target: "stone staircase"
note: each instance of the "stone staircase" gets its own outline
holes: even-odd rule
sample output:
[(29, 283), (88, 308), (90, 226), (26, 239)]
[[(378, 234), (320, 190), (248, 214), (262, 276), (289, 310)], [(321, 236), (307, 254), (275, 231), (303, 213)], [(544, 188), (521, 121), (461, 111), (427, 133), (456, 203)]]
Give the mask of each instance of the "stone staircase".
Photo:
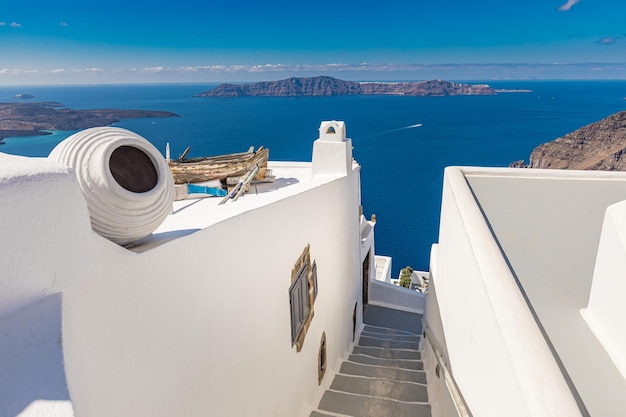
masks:
[(329, 388), (325, 391), (317, 409), (311, 413), (309, 417), (334, 417), (343, 416), (366, 417), (431, 417), (431, 412), (427, 393), (426, 378), (419, 348), (421, 333), (421, 315), (369, 305), (364, 315), (365, 325), (358, 342), (348, 359), (344, 361)]

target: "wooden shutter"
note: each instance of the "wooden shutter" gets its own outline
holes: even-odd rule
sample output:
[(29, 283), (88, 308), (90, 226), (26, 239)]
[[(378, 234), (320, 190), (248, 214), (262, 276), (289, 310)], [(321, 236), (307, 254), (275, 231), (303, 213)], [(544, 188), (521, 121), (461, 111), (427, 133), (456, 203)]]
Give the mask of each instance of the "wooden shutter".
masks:
[(308, 279), (308, 268), (305, 263), (300, 270), (296, 279), (290, 288), (291, 324), (291, 329), (292, 343), (295, 343), (309, 312)]

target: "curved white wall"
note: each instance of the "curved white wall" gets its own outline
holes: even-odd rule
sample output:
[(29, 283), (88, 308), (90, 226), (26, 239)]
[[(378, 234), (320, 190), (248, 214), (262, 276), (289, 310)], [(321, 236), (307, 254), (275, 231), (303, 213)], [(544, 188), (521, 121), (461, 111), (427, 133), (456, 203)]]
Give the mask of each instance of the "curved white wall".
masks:
[[(361, 265), (359, 210), (359, 167), (349, 159), (351, 169), (343, 176), (326, 172), (275, 194), (264, 196), (262, 205), (232, 212), (228, 205), (215, 207), (217, 217), (225, 218), (211, 226), (139, 254), (127, 250), (93, 233), (89, 220), (89, 212), (78, 183), (69, 169), (45, 159), (0, 156), (0, 190), (3, 196), (0, 214), (2, 260), (0, 264), (0, 316), (56, 293), (62, 293), (63, 348), (66, 377), (76, 416), (102, 417), (239, 415), (243, 416), (308, 415), (347, 353), (353, 338), (353, 306), (361, 301)], [(289, 297), (292, 268), (307, 244), (317, 265), (319, 292), (301, 353), (292, 348)], [(318, 386), (318, 352), (323, 331), (326, 335), (328, 370), (322, 386)], [(331, 145), (343, 147), (345, 158), (352, 145), (345, 142)], [(332, 172), (333, 164), (320, 164)], [(347, 161), (335, 161), (343, 167)]]
[[(257, 206), (245, 200), (237, 209), (230, 205), (217, 206), (205, 214), (221, 219), (196, 232), (182, 236), (140, 253), (132, 252), (94, 233), (90, 224), (88, 208), (77, 181), (70, 169), (48, 160), (0, 156), (0, 188), (4, 201), (0, 207), (1, 245), (3, 260), (0, 264), (0, 316), (53, 294), (62, 292), (62, 337), (65, 374), (76, 417), (175, 416), (305, 416), (313, 409), (353, 342), (353, 310), (357, 302), (357, 333), (361, 324), (362, 249), (360, 243), (360, 199), (359, 166), (351, 160), (351, 143), (340, 128), (337, 142), (316, 142), (311, 178), (259, 197)], [(307, 244), (317, 265), (318, 293), (312, 318), (301, 352), (292, 347), (289, 296), (292, 269)], [(325, 331), (328, 369), (322, 385), (318, 385), (318, 356), (321, 337)]]
[[(64, 293), (64, 343), (67, 377), (77, 416), (189, 416), (224, 415), (242, 416), (305, 415), (318, 404), (313, 404), (318, 392), (317, 367), (319, 345), (322, 332), (326, 332), (329, 368), (336, 371), (352, 340), (352, 313), (355, 302), (360, 301), (360, 271), (358, 197), (358, 171), (358, 167), (350, 175), (339, 179), (314, 181), (294, 195), (225, 220), (205, 229), (140, 254), (104, 249), (114, 245), (102, 240), (96, 250), (103, 254), (85, 267), (81, 278)], [(319, 290), (314, 317), (308, 330), (302, 351), (298, 353), (291, 344), (289, 296), (291, 270), (307, 243), (311, 248), (311, 258), (317, 262)]]
[(46, 159), (17, 157), (0, 153), (0, 229), (1, 233), (0, 250), (0, 317), (47, 296), (64, 290), (70, 277), (77, 276), (82, 269), (82, 264), (89, 256), (89, 248), (92, 242), (93, 234), (89, 225), (89, 215), (79, 187), (69, 169)]
[(44, 415), (52, 417), (71, 416), (72, 412), (64, 369), (61, 342), (61, 310), (62, 294), (75, 278), (81, 279), (84, 263), (90, 258), (92, 245), (99, 237), (92, 232), (89, 221), (89, 214), (80, 189), (69, 169), (46, 159), (17, 157), (0, 153), (0, 397), (0, 416), (21, 416)]
[[(450, 369), (473, 415), (484, 417), (495, 416), (574, 416), (582, 415), (547, 345), (530, 312), (470, 190), (460, 168), (447, 168), (445, 172), (439, 241), (431, 270), (434, 291), (429, 297), (435, 296), (441, 322), (435, 322), (429, 327), (447, 355)], [(426, 321), (430, 321), (427, 308)]]

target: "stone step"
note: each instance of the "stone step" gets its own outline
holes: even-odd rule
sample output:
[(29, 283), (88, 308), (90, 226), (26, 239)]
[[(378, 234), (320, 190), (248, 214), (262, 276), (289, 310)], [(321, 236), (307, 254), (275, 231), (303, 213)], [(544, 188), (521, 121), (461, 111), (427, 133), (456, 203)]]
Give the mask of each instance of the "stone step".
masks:
[(408, 402), (417, 402), (424, 403), (428, 401), (427, 389), (425, 385), (407, 382), (399, 382), (386, 379), (370, 378), (337, 374), (330, 387), (331, 390), (379, 398)]
[(412, 403), (347, 393), (327, 390), (320, 401), (319, 410), (334, 412), (357, 417), (431, 417), (430, 406), (426, 404)]
[(365, 346), (355, 346), (353, 350), (353, 354), (367, 355), (369, 356), (386, 359), (402, 359), (421, 360), (421, 352), (413, 350), (393, 349), (387, 349), (379, 347)]
[(381, 327), (364, 324), (363, 331), (388, 335), (412, 336), (419, 336), (419, 334), (414, 333), (406, 331), (394, 329), (386, 327)]
[(358, 346), (374, 347), (378, 347), (386, 349), (397, 349), (418, 350), (420, 345), (415, 341), (398, 341), (388, 340), (377, 338), (365, 336), (361, 336), (358, 342)]
[(421, 337), (417, 335), (413, 335), (409, 334), (405, 335), (393, 335), (381, 333), (371, 332), (363, 330), (360, 335), (373, 338), (377, 338), (383, 340), (397, 341), (414, 342), (418, 343), (421, 339)]
[(426, 378), (419, 348), (421, 337), (421, 323), (422, 315), (372, 305), (368, 305), (363, 317), (364, 326), (358, 341), (348, 359), (342, 363), (329, 388), (324, 393), (317, 409), (312, 412), (309, 417), (431, 417), (431, 410), (428, 400)]
[(309, 416), (310, 417), (351, 417), (344, 414), (342, 414), (331, 412), (321, 412), (317, 410), (313, 410)]
[(348, 361), (344, 361), (341, 366), (339, 373), (348, 375), (387, 379), (400, 382), (412, 382), (422, 384), (426, 384), (426, 376), (425, 372), (412, 370), (392, 368), (387, 368), (379, 366), (365, 365)]
[(394, 329), (419, 335), (422, 333), (422, 320), (423, 316), (420, 314), (412, 313), (369, 304), (371, 305), (367, 305), (363, 317), (363, 321), (365, 325), (376, 327)]
[(397, 368), (415, 370), (423, 370), (424, 368), (423, 363), (419, 360), (388, 359), (372, 357), (367, 355), (353, 354), (348, 357), (349, 361), (363, 364), (387, 367), (392, 368)]

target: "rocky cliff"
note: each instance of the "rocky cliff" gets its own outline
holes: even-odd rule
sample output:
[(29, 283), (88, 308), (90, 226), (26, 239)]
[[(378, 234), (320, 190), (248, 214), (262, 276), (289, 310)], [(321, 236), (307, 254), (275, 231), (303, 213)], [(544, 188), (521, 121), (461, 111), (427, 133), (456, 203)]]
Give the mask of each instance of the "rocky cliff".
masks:
[(326, 76), (302, 78), (293, 77), (285, 80), (262, 82), (251, 84), (222, 84), (213, 89), (197, 94), (196, 97), (232, 97), (255, 96), (283, 96), (287, 97), (300, 96), (368, 95), (438, 96), (463, 95), (492, 95), (498, 92), (487, 85), (471, 85), (438, 80), (415, 82), (358, 82), (346, 81)]
[(285, 80), (262, 82), (251, 84), (222, 84), (214, 89), (198, 94), (199, 97), (231, 97), (254, 96), (284, 96), (288, 97), (299, 96), (317, 96), (350, 95), (361, 94), (359, 83), (341, 80), (329, 77), (297, 78), (293, 77)]
[(169, 112), (145, 110), (104, 109), (84, 110), (75, 110), (67, 108), (57, 102), (40, 102), (36, 103), (0, 103), (0, 144), (2, 143), (1, 139), (8, 137), (21, 136), (33, 136), (49, 134), (45, 130), (79, 130), (93, 127), (109, 125), (123, 119), (154, 117), (175, 117), (179, 115)]
[(361, 94), (390, 95), (419, 96), (442, 96), (465, 95), (493, 95), (497, 94), (496, 90), (484, 84), (473, 85), (457, 83), (440, 80), (428, 80), (430, 81), (412, 82), (395, 82), (391, 83), (379, 82), (366, 82), (360, 83), (361, 89)]
[(626, 111), (622, 111), (579, 129), (555, 140), (536, 147), (531, 153), (529, 164), (525, 165), (521, 160), (510, 165), (520, 167), (566, 169), (589, 170), (613, 170), (626, 171)]

